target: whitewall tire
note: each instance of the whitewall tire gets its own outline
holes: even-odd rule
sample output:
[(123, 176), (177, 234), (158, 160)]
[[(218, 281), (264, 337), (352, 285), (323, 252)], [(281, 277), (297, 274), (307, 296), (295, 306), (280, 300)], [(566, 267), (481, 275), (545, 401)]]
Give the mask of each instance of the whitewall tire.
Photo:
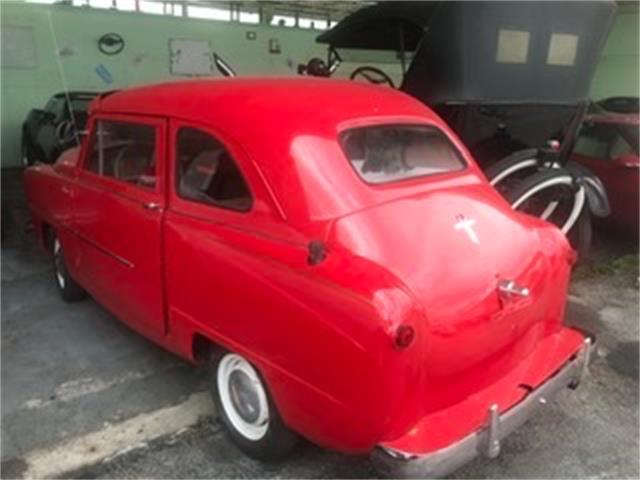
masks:
[(272, 399), (265, 381), (256, 368), (244, 357), (236, 353), (224, 352), (213, 356), (210, 363), (210, 378), (213, 397), (219, 418), (234, 442), (243, 452), (254, 458), (265, 461), (282, 459), (292, 451), (297, 441), (297, 435), (285, 425)]

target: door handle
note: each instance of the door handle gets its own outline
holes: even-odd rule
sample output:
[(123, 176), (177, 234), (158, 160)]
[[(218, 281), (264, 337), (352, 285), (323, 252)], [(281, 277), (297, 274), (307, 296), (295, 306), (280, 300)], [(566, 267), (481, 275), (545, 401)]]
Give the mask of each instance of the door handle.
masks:
[(143, 208), (154, 211), (160, 211), (162, 208), (161, 204), (157, 202), (146, 202), (148, 203), (143, 203)]

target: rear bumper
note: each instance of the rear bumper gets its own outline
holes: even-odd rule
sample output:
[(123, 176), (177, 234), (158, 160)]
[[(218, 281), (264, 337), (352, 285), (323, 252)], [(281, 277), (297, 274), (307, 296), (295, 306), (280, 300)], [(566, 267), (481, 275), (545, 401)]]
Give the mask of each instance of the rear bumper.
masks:
[(577, 355), (571, 359), (559, 370), (536, 389), (531, 391), (525, 398), (501, 415), (498, 411), (498, 407), (495, 403), (488, 409), (486, 426), (472, 433), (453, 444), (437, 451), (418, 455), (380, 446), (372, 452), (371, 459), (377, 470), (385, 476), (397, 478), (430, 478), (444, 476), (460, 467), (479, 455), (483, 455), (493, 458), (500, 454), (501, 440), (532, 417), (538, 408), (552, 399), (564, 388), (576, 388), (586, 373), (593, 344), (593, 338), (586, 338)]

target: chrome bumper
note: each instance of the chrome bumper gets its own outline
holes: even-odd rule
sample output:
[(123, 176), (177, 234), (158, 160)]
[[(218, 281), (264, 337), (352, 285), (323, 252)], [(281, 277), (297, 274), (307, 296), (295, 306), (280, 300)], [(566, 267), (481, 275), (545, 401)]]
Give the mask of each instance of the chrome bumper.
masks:
[(540, 406), (545, 404), (565, 388), (576, 388), (587, 372), (593, 342), (593, 338), (587, 338), (577, 355), (566, 363), (561, 369), (536, 389), (532, 391), (522, 400), (500, 416), (497, 404), (491, 405), (488, 410), (486, 427), (474, 432), (455, 443), (438, 451), (418, 455), (379, 446), (371, 453), (371, 460), (380, 474), (395, 478), (425, 478), (442, 477), (457, 469), (479, 455), (484, 455), (490, 458), (496, 457), (500, 452), (501, 440), (528, 420)]

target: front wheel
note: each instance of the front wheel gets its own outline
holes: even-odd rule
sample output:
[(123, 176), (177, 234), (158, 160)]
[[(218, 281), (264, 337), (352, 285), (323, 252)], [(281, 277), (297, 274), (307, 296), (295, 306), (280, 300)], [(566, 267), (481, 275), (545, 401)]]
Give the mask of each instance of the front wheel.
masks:
[(269, 461), (282, 459), (292, 451), (297, 442), (297, 435), (285, 425), (271, 397), (266, 384), (254, 366), (242, 356), (234, 353), (225, 352), (224, 354), (214, 356), (210, 362), (210, 375), (212, 394), (219, 417), (235, 444), (247, 455), (258, 460)]
[(63, 250), (59, 238), (54, 234), (52, 241), (52, 248), (55, 278), (56, 284), (63, 300), (67, 302), (73, 302), (81, 300), (85, 297), (85, 292), (70, 275), (67, 269)]

